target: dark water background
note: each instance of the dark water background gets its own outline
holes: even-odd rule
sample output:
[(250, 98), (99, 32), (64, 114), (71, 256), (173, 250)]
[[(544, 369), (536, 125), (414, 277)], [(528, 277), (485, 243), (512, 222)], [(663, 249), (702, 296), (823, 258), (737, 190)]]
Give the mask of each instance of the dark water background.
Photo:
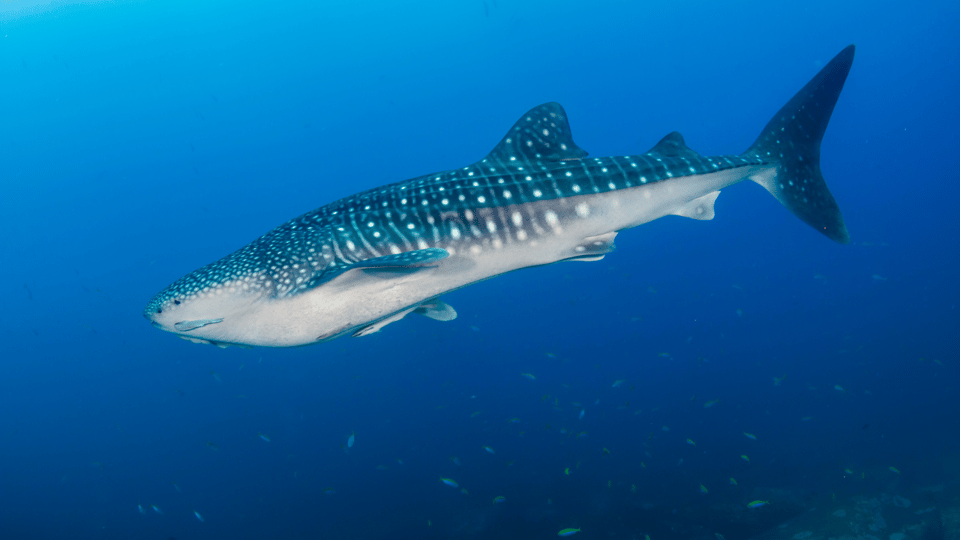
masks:
[[(83, 6), (0, 4), (0, 374), (0, 538), (552, 538), (563, 527), (582, 527), (579, 538), (679, 538), (677, 512), (733, 540), (759, 532), (715, 522), (710, 509), (785, 494), (812, 498), (880, 489), (895, 477), (906, 486), (941, 482), (960, 472), (958, 257), (959, 4), (951, 2), (584, 2), (479, 0), (464, 2), (117, 2)], [(856, 60), (823, 143), (823, 173), (843, 211), (854, 243), (838, 246), (804, 225), (755, 184), (725, 188), (712, 223), (669, 217), (620, 234), (617, 252), (594, 264), (564, 263), (505, 276), (445, 296), (461, 316), (448, 324), (413, 316), (373, 336), (296, 349), (219, 349), (187, 343), (151, 328), (139, 313), (153, 294), (183, 274), (240, 247), (287, 219), (362, 189), (479, 160), (526, 109), (559, 100), (569, 113), (576, 142), (596, 156), (641, 153), (675, 129), (701, 154), (740, 153), (773, 113), (849, 42), (858, 44)], [(761, 525), (772, 526), (790, 513), (771, 503)], [(442, 484), (440, 477), (454, 478), (467, 493)]]

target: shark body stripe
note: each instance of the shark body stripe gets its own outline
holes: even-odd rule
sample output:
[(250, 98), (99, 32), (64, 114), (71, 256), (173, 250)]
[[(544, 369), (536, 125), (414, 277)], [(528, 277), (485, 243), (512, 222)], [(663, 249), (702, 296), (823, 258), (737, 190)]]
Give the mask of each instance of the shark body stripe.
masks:
[[(218, 324), (191, 328), (190, 339), (222, 344), (287, 346), (304, 344), (353, 332), (363, 336), (423, 305), (436, 305), (436, 296), (507, 271), (569, 259), (596, 260), (610, 250), (616, 232), (670, 214), (705, 219), (713, 217), (713, 201), (720, 189), (748, 178), (761, 184), (806, 222), (837, 241), (849, 238), (838, 209), (819, 172), (819, 142), (853, 58), (852, 46), (843, 51), (782, 109), (748, 151), (740, 155), (702, 156), (687, 147), (679, 133), (669, 134), (648, 152), (640, 155), (589, 158), (573, 141), (563, 107), (551, 102), (527, 111), (486, 158), (462, 168), (433, 173), (361, 192), (318, 208), (277, 227), (241, 249), (176, 281), (148, 304), (143, 314), (161, 328), (178, 334), (191, 321), (223, 319)], [(411, 260), (427, 259), (436, 263), (399, 271), (370, 273), (379, 261), (402, 256)], [(450, 255), (434, 261), (432, 249)]]

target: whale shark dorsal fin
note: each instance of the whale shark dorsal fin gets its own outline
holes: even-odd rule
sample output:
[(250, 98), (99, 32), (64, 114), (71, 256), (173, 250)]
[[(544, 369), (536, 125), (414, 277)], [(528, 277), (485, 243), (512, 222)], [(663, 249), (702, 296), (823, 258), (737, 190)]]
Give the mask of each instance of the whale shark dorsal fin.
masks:
[(647, 155), (663, 157), (700, 157), (697, 153), (686, 146), (684, 139), (680, 133), (675, 131), (670, 133), (664, 137), (652, 148), (647, 153)]
[(507, 133), (496, 147), (479, 163), (500, 162), (507, 165), (511, 162), (522, 161), (552, 161), (575, 160), (587, 156), (587, 152), (580, 148), (574, 143), (565, 111), (559, 103), (551, 102), (533, 108), (523, 115)]

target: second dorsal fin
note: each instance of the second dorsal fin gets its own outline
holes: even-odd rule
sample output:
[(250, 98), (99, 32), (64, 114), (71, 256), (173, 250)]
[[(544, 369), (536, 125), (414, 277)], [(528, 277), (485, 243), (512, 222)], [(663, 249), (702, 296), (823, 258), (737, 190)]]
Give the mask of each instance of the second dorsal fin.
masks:
[(699, 155), (694, 151), (687, 147), (681, 134), (675, 131), (670, 133), (664, 137), (652, 148), (646, 153), (649, 155), (655, 155), (665, 157), (698, 157)]
[(531, 109), (518, 120), (494, 149), (486, 156), (485, 160), (497, 160), (508, 163), (512, 161), (534, 161), (539, 160), (552, 161), (573, 160), (585, 157), (588, 153), (574, 143), (565, 111), (559, 103), (549, 102)]

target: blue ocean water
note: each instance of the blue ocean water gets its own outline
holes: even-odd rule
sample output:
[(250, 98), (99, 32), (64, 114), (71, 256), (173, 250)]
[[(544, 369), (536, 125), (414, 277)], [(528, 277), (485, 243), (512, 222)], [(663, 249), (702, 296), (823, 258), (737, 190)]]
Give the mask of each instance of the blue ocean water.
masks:
[[(849, 501), (913, 499), (909, 510), (946, 512), (960, 501), (960, 462), (957, 172), (960, 77), (956, 2), (582, 2), (486, 0), (463, 2), (170, 2), (0, 3), (0, 294), (4, 358), (0, 390), (0, 538), (358, 538), (552, 538), (568, 527), (585, 539), (750, 538), (816, 510)], [(802, 223), (749, 181), (722, 191), (713, 222), (667, 217), (619, 234), (616, 251), (597, 263), (562, 263), (505, 275), (444, 296), (460, 315), (450, 323), (410, 317), (370, 336), (293, 349), (221, 349), (189, 343), (152, 328), (140, 312), (152, 296), (180, 276), (239, 248), (292, 217), (364, 189), (474, 162), (488, 152), (525, 110), (549, 100), (564, 104), (577, 144), (596, 156), (642, 153), (673, 129), (703, 155), (739, 153), (749, 146), (772, 115), (835, 54), (854, 42), (858, 53), (822, 145), (822, 170), (851, 230), (852, 244), (837, 245)], [(924, 529), (895, 528), (890, 512), (873, 538), (922, 537)]]

